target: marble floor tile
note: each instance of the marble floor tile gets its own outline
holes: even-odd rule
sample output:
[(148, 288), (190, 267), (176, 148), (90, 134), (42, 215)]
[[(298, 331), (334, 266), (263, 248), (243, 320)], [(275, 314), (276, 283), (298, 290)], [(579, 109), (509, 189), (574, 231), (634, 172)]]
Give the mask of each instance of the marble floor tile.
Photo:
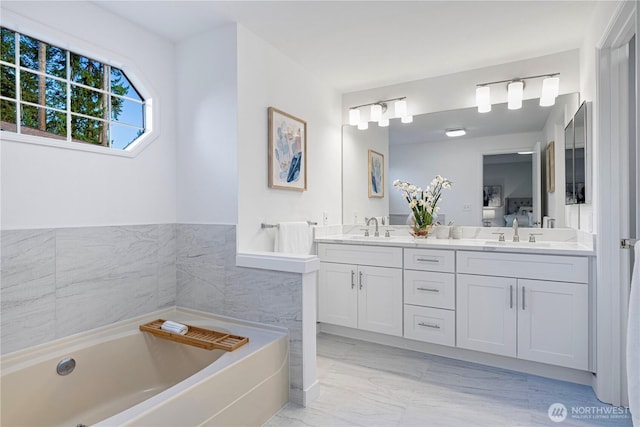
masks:
[[(317, 338), (317, 374), (320, 385), (320, 397), (305, 408), (292, 403), (286, 405), (266, 423), (266, 427), (320, 427), (365, 426), (404, 427), (515, 426), (519, 427), (550, 426), (582, 427), (591, 426), (631, 427), (631, 419), (626, 411), (600, 403), (590, 387), (462, 361), (320, 333)], [(549, 405), (561, 402), (567, 409), (567, 418), (558, 424), (548, 417)]]

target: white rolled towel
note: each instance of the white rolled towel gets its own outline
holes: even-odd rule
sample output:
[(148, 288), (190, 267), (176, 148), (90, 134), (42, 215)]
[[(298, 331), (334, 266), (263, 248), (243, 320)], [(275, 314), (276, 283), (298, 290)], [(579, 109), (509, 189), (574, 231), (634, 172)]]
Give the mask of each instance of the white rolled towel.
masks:
[(165, 331), (177, 334), (184, 335), (188, 332), (188, 328), (186, 325), (171, 321), (166, 321), (161, 325), (161, 329)]

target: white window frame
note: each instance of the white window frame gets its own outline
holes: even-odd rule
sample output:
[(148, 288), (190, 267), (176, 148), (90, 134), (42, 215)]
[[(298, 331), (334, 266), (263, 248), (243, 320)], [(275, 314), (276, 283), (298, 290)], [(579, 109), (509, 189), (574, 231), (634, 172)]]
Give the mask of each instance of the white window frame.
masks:
[[(131, 158), (135, 157), (147, 147), (156, 139), (159, 133), (156, 118), (158, 114), (154, 94), (150, 87), (132, 61), (114, 52), (109, 51), (67, 34), (27, 19), (18, 14), (2, 9), (2, 27), (41, 41), (48, 44), (91, 59), (116, 68), (122, 71), (144, 101), (144, 133), (124, 149), (120, 149), (85, 143), (81, 143), (42, 136), (28, 135), (6, 131), (0, 131), (0, 140), (5, 141), (34, 144), (43, 146), (95, 153), (100, 154)], [(67, 112), (67, 120), (70, 120), (70, 106), (68, 101)], [(92, 119), (104, 121), (104, 119), (87, 116)], [(16, 70), (20, 69), (20, 64), (16, 63)], [(28, 70), (35, 73), (39, 74), (38, 70)], [(96, 87), (90, 90), (103, 91)], [(16, 93), (17, 103), (20, 94)], [(16, 117), (17, 123), (20, 118)]]

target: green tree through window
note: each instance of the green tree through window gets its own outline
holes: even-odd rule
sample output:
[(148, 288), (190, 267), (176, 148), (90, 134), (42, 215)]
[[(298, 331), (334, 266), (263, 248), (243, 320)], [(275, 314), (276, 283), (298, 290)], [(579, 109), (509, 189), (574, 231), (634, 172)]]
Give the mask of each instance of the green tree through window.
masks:
[(145, 132), (144, 110), (145, 102), (122, 70), (101, 62), (60, 48), (3, 27), (0, 31), (0, 124), (2, 131), (19, 133), (124, 149)]

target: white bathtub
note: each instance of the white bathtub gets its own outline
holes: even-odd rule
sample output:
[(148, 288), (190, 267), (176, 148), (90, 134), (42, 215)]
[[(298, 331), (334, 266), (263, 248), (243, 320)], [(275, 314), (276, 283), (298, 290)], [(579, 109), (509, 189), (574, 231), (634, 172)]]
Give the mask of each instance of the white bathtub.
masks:
[[(97, 425), (102, 426), (201, 426), (260, 426), (287, 402), (289, 386), (288, 369), (288, 343), (286, 330), (221, 317), (184, 309), (169, 309), (5, 355), (0, 358), (0, 424), (4, 427)], [(158, 318), (169, 319), (201, 327), (228, 331), (233, 334), (249, 337), (249, 342), (235, 351), (207, 350), (170, 341), (139, 331), (138, 326)], [(76, 366), (72, 373), (63, 377), (56, 372), (56, 365), (65, 357), (74, 358)]]

